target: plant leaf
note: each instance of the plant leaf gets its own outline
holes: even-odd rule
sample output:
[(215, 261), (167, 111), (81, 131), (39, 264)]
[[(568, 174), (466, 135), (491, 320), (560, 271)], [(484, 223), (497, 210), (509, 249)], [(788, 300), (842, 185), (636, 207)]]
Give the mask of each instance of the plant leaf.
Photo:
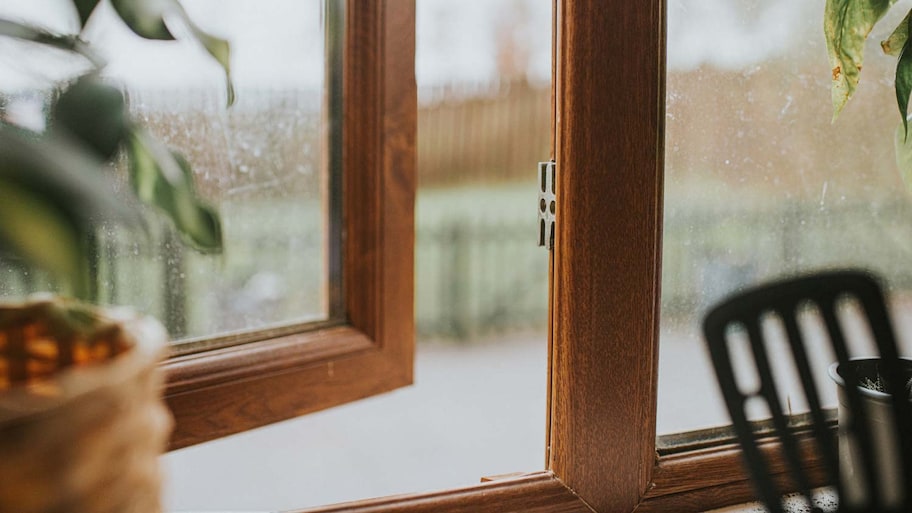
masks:
[(834, 112), (833, 117), (834, 121), (856, 90), (863, 63), (864, 44), (874, 25), (882, 18), (889, 8), (897, 0), (827, 0), (824, 15), (824, 30), (832, 73), (832, 86), (831, 90)]
[(0, 36), (23, 40), (81, 54), (88, 59), (97, 67), (102, 66), (102, 59), (96, 55), (83, 41), (76, 36), (55, 34), (39, 28), (6, 19), (0, 18)]
[[(895, 80), (895, 87), (898, 106), (902, 119), (903, 133), (904, 141), (908, 136), (908, 108), (910, 93), (912, 93), (912, 45), (907, 37), (898, 59)], [(912, 22), (912, 18), (908, 18), (907, 25)]]
[(226, 76), (227, 98), (227, 104), (230, 108), (235, 102), (236, 96), (230, 70), (230, 44), (225, 40), (211, 35), (203, 30), (191, 19), (182, 6), (178, 5), (180, 14), (190, 31), (197, 40), (214, 59), (220, 64), (224, 71)]
[(86, 280), (85, 265), (89, 257), (82, 242), (85, 232), (52, 202), (35, 191), (26, 189), (5, 180), (0, 169), (0, 214), (4, 221), (0, 226), (0, 238), (4, 247), (40, 268), (50, 271), (67, 283), (75, 296), (88, 299), (89, 285)]
[(176, 0), (111, 0), (113, 6), (120, 16), (134, 32), (143, 37), (152, 39), (171, 40), (175, 39), (167, 26), (166, 19), (172, 14), (180, 18), (186, 25), (190, 33), (221, 66), (225, 72), (227, 85), (227, 103), (229, 107), (235, 103), (235, 92), (230, 71), (230, 44), (225, 40), (211, 35), (203, 30), (193, 21), (180, 3)]
[(72, 0), (79, 16), (80, 23), (80, 27), (84, 28), (89, 18), (99, 2), (99, 0)]
[(93, 223), (103, 219), (114, 220), (137, 224), (141, 222), (141, 217), (135, 211), (135, 204), (131, 204), (116, 193), (106, 164), (99, 159), (95, 153), (80, 145), (79, 141), (71, 139), (60, 133), (49, 133), (42, 136), (5, 124), (0, 124), (0, 161), (8, 168), (4, 172), (8, 179), (15, 179), (28, 189), (37, 189), (57, 203), (63, 205), (82, 223)]
[(225, 73), (227, 92), (227, 106), (232, 106), (236, 100), (236, 95), (230, 71), (230, 47), (227, 41), (210, 35), (204, 32), (188, 18), (187, 23), (198, 40), (222, 67)]
[(103, 83), (97, 75), (92, 74), (81, 77), (60, 95), (52, 109), (53, 129), (66, 129), (69, 134), (84, 143), (90, 148), (96, 151), (102, 160), (108, 160), (113, 157), (126, 136), (129, 124), (128, 115), (123, 94), (119, 89)]
[(135, 130), (130, 133), (127, 146), (130, 159), (131, 182), (137, 195), (144, 203), (158, 207), (172, 219), (178, 229), (196, 249), (206, 252), (219, 252), (222, 248), (221, 226), (218, 215), (213, 208), (201, 201), (195, 194), (191, 167), (181, 155), (170, 151), (144, 132)]
[(888, 55), (895, 56), (899, 55), (904, 47), (909, 34), (909, 25), (910, 17), (912, 17), (912, 11), (910, 11), (902, 21), (898, 24), (896, 28), (887, 39), (881, 42), (881, 47), (884, 53)]
[(165, 15), (175, 8), (175, 2), (171, 0), (111, 0), (111, 4), (119, 16), (133, 32), (144, 38), (158, 40), (174, 40), (175, 38), (168, 29), (164, 19)]
[(894, 139), (894, 145), (897, 167), (907, 190), (912, 191), (912, 141), (904, 135), (906, 131), (903, 124), (899, 124), (895, 130)]
[(0, 238), (12, 251), (54, 273), (71, 285), (74, 294), (84, 297), (89, 293), (86, 270), (88, 261), (84, 245), (88, 235), (100, 221), (107, 220), (139, 223), (140, 217), (128, 203), (119, 199), (101, 162), (94, 154), (64, 138), (50, 135), (42, 137), (7, 125), (0, 125), (0, 220)]

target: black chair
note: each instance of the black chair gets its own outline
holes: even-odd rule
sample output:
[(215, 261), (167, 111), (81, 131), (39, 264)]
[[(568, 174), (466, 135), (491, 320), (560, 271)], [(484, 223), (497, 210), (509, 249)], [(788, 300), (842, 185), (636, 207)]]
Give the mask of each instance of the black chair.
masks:
[[(814, 382), (805, 341), (798, 319), (799, 311), (813, 306), (821, 317), (834, 354), (843, 367), (850, 358), (846, 343), (846, 336), (838, 318), (838, 305), (847, 297), (857, 302), (870, 329), (882, 362), (881, 370), (891, 398), (898, 433), (904, 433), (910, 436), (899, 436), (905, 497), (901, 504), (888, 506), (878, 493), (879, 469), (875, 463), (869, 426), (857, 414), (838, 427), (859, 443), (867, 502), (850, 506), (840, 500), (839, 511), (894, 511), (909, 512), (912, 488), (912, 416), (894, 335), (883, 295), (877, 279), (865, 271), (848, 270), (825, 272), (766, 284), (731, 297), (714, 307), (705, 318), (703, 328), (716, 374), (757, 495), (771, 513), (783, 512), (782, 498), (785, 492), (798, 492), (811, 506), (811, 481), (802, 464), (798, 438), (790, 427), (778, 394), (762, 324), (768, 316), (778, 317), (785, 329), (789, 350), (809, 408), (809, 429), (827, 481), (839, 497), (845, 497), (838, 475), (837, 437), (820, 404), (818, 387), (832, 384)], [(772, 477), (770, 451), (760, 451), (758, 437), (747, 418), (746, 404), (755, 397), (767, 404), (772, 417), (773, 432), (762, 435), (778, 437), (780, 456), (791, 482), (790, 489), (779, 489)], [(732, 362), (732, 333), (740, 329), (746, 334), (755, 369), (736, 369)], [(851, 412), (864, 412), (856, 378), (846, 378), (847, 401)], [(760, 379), (757, 390), (740, 390), (736, 376), (740, 372), (751, 372)]]

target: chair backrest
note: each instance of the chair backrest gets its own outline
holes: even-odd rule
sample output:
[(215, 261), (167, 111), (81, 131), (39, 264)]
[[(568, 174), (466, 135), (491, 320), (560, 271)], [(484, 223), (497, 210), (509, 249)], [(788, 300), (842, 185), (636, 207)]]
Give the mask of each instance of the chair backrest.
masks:
[[(818, 384), (813, 377), (804, 336), (799, 321), (799, 313), (810, 305), (820, 314), (833, 352), (841, 365), (845, 366), (850, 358), (845, 332), (839, 320), (838, 306), (847, 298), (856, 301), (871, 332), (882, 362), (881, 367), (894, 410), (898, 433), (912, 433), (912, 418), (893, 331), (882, 291), (876, 278), (864, 271), (846, 270), (825, 272), (769, 283), (728, 298), (713, 308), (705, 317), (703, 328), (716, 374), (758, 496), (771, 513), (783, 512), (781, 498), (785, 490), (779, 489), (772, 478), (773, 474), (769, 451), (762, 451), (747, 415), (747, 403), (758, 399), (765, 402), (772, 417), (773, 435), (778, 437), (781, 455), (793, 484), (811, 505), (811, 481), (803, 468), (798, 438), (790, 428), (771, 366), (769, 347), (762, 324), (769, 315), (777, 317), (784, 328), (790, 354), (809, 408), (810, 430), (828, 482), (832, 484), (840, 497), (844, 497), (838, 476), (836, 437), (821, 406)], [(878, 492), (879, 468), (875, 461), (869, 426), (857, 413), (864, 411), (858, 385), (847, 381), (845, 388), (847, 403), (853, 416), (839, 429), (851, 434), (858, 444), (865, 485), (871, 503), (858, 506), (859, 511), (888, 511)], [(755, 369), (737, 369), (732, 360), (731, 333), (739, 329), (746, 332)], [(912, 436), (899, 436), (902, 457), (904, 490), (911, 491)], [(757, 390), (740, 390), (735, 374), (747, 371), (760, 378)], [(900, 511), (909, 511), (907, 493)], [(788, 364), (777, 360), (776, 365)]]

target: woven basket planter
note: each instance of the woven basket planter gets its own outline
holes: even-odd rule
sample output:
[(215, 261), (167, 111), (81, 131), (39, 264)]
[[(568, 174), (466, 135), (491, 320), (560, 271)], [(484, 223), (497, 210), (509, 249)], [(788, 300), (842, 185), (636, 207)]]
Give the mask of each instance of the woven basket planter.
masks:
[(167, 337), (163, 328), (156, 321), (120, 310), (100, 310), (61, 300), (40, 300), (17, 306), (0, 306), (0, 513), (157, 513), (161, 511), (158, 457), (165, 448), (172, 420), (161, 398), (163, 376), (156, 366), (166, 352)]

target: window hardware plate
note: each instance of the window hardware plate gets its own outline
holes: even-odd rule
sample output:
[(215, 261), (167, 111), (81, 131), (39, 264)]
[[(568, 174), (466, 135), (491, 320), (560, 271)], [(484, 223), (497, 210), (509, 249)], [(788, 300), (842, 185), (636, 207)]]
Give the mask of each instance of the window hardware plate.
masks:
[(552, 160), (545, 162), (540, 162), (538, 167), (539, 173), (538, 215), (539, 219), (539, 246), (544, 247), (549, 250), (553, 249), (554, 242), (556, 205), (555, 182), (556, 167), (555, 162)]

